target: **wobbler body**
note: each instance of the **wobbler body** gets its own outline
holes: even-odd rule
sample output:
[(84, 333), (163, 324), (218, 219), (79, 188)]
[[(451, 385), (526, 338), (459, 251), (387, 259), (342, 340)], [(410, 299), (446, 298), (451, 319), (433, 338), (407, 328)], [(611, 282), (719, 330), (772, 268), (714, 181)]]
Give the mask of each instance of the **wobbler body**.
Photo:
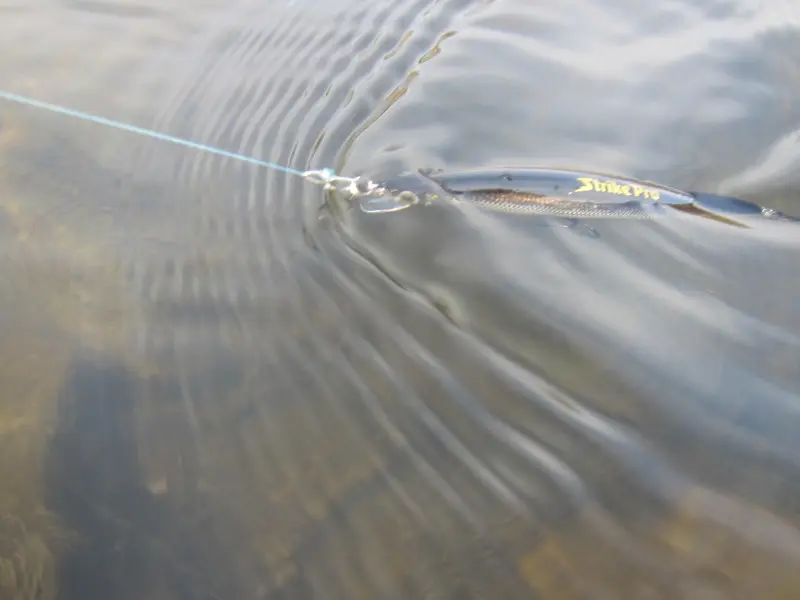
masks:
[[(467, 202), (486, 210), (512, 215), (551, 217), (574, 219), (603, 219), (648, 220), (664, 216), (670, 208), (740, 227), (747, 225), (727, 217), (757, 216), (785, 220), (797, 220), (734, 198), (686, 192), (647, 181), (588, 172), (556, 169), (528, 168), (453, 171), (436, 171), (426, 170), (404, 173), (384, 183), (390, 193), (370, 210), (369, 204), (361, 207), (367, 212), (387, 212), (379, 207), (388, 207), (391, 195), (402, 191), (413, 192), (422, 204), (441, 201), (453, 203)], [(395, 205), (394, 210), (404, 207)]]

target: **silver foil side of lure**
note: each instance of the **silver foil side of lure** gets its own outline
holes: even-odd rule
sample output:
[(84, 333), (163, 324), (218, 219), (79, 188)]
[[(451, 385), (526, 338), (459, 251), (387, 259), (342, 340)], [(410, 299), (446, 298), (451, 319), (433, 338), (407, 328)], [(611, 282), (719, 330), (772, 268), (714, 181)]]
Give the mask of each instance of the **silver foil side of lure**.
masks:
[(638, 201), (620, 203), (616, 202), (602, 203), (578, 201), (563, 197), (543, 196), (526, 192), (519, 192), (503, 190), (479, 190), (472, 192), (467, 192), (459, 195), (459, 199), (475, 205), (482, 209), (514, 215), (552, 217), (575, 219), (609, 219), (650, 220), (661, 215), (660, 207), (655, 203), (646, 204)]

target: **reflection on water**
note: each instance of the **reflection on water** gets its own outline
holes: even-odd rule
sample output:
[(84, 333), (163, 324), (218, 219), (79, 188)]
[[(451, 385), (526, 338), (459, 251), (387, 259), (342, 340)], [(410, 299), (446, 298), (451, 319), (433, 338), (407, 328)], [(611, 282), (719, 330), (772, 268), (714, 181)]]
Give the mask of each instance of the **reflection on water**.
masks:
[[(800, 591), (800, 443), (800, 304), (800, 244), (795, 223), (750, 220), (748, 230), (682, 213), (660, 222), (593, 222), (599, 237), (584, 236), (555, 222), (501, 218), (467, 206), (416, 207), (394, 214), (366, 215), (298, 178), (19, 106), (0, 103), (0, 477), (0, 597), (14, 600), (380, 598), (705, 599), (795, 599)], [(0, 7), (1, 88), (302, 169), (332, 166), (344, 174), (392, 175), (408, 169), (508, 165), (563, 166), (646, 178), (676, 187), (735, 195), (799, 217), (796, 138), (800, 13), (781, 2), (564, 3), (554, 8), (513, 0), (294, 1), (101, 2), (13, 3)]]

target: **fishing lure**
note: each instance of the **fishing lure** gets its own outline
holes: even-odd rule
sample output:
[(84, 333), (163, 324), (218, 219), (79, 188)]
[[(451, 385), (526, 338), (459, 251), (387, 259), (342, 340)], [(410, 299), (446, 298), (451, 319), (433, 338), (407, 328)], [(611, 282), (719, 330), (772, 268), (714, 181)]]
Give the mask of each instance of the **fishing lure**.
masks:
[(485, 210), (511, 215), (563, 218), (573, 220), (597, 219), (649, 220), (665, 216), (670, 208), (739, 227), (748, 227), (735, 216), (754, 215), (781, 220), (797, 220), (782, 214), (733, 198), (688, 192), (642, 180), (569, 170), (530, 168), (522, 169), (467, 170), (454, 172), (426, 170), (404, 173), (385, 182), (376, 189), (377, 195), (363, 197), (360, 206), (365, 213), (393, 212), (413, 205), (440, 202), (455, 204), (466, 202)]

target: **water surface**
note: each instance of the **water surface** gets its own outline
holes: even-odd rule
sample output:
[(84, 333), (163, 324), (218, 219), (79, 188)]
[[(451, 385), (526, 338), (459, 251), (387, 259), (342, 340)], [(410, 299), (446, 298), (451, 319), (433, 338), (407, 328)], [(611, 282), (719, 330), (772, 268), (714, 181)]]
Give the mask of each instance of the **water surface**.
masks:
[[(0, 106), (0, 328), (0, 477), (0, 590), (11, 598), (134, 600), (335, 598), (794, 599), (800, 590), (800, 446), (796, 432), (800, 423), (800, 238), (795, 224), (762, 221), (745, 230), (683, 214), (659, 223), (601, 222), (596, 239), (554, 222), (500, 218), (466, 207), (425, 206), (383, 216), (367, 216), (300, 178), (4, 102)], [(800, 66), (800, 13), (787, 2), (732, 0), (534, 4), (520, 0), (110, 2), (62, 0), (0, 4), (0, 88), (301, 169), (332, 167), (343, 174), (379, 177), (418, 167), (561, 166), (639, 177), (680, 188), (733, 195), (800, 217), (800, 107), (795, 99)]]

